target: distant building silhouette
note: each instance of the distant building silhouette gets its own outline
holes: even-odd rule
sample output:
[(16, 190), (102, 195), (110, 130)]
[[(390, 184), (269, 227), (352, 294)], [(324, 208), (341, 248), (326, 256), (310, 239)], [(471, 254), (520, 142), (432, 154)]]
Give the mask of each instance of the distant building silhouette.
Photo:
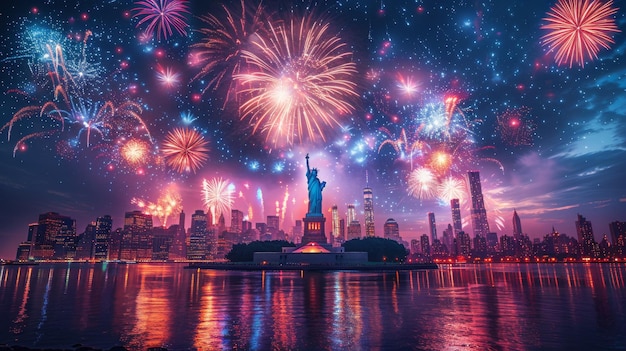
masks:
[(430, 237), (433, 243), (437, 240), (436, 222), (435, 218), (435, 214), (432, 212), (428, 212), (428, 224)]
[(481, 186), (480, 175), (478, 171), (470, 171), (468, 174), (468, 181), (470, 189), (471, 201), (472, 205), (471, 214), (473, 230), (474, 236), (478, 235), (485, 237), (490, 232)]
[(451, 207), (452, 220), (452, 224), (454, 232), (454, 237), (458, 232), (462, 231), (462, 222), (460, 208), (460, 203), (459, 199), (451, 199), (450, 203)]
[(586, 220), (581, 214), (577, 214), (577, 221), (575, 222), (581, 254), (586, 257), (598, 257), (598, 251), (597, 244), (595, 241), (591, 222)]

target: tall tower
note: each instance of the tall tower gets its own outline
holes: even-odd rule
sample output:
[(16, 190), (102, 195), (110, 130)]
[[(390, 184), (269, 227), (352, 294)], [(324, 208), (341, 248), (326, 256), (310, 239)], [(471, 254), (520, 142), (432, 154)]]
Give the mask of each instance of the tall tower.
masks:
[(596, 243), (593, 234), (592, 226), (590, 221), (587, 221), (585, 217), (579, 214), (577, 216), (577, 221), (575, 222), (578, 238), (579, 244), (581, 248), (581, 254), (588, 257), (597, 257), (596, 250), (595, 251)]
[(230, 231), (234, 233), (242, 233), (243, 231), (243, 212), (239, 210), (233, 209), (231, 211), (231, 226)]
[(369, 186), (368, 181), (368, 175), (366, 170), (366, 186), (363, 190), (364, 198), (364, 203), (365, 225), (365, 237), (374, 237), (375, 235), (374, 217), (373, 206), (373, 194), (372, 190)]
[(152, 258), (153, 223), (151, 215), (143, 213), (140, 211), (125, 212), (124, 229), (121, 247), (121, 259), (126, 260), (148, 260)]
[(102, 217), (98, 217), (96, 221), (95, 234), (95, 241), (94, 256), (96, 260), (104, 260), (108, 259), (108, 244), (110, 240), (112, 225), (112, 219), (110, 215), (106, 215)]
[(339, 219), (338, 208), (337, 204), (332, 206), (331, 215), (332, 235), (331, 239), (333, 246), (339, 246), (340, 243), (343, 238), (339, 235), (341, 235), (340, 221)]
[(472, 205), (471, 214), (474, 236), (479, 235), (486, 238), (486, 234), (490, 232), (487, 217), (481, 186), (480, 175), (478, 171), (470, 171), (468, 174), (468, 181), (470, 188), (470, 192)]
[(451, 209), (453, 225), (454, 235), (456, 238), (456, 234), (462, 231), (462, 224), (460, 208), (460, 203), (459, 199), (451, 199), (450, 203), (451, 205)]
[(353, 204), (349, 204), (347, 208), (347, 221), (348, 225), (352, 222), (356, 220), (356, 216), (355, 205)]
[(203, 210), (196, 210), (194, 214), (191, 217), (191, 222), (189, 244), (187, 251), (187, 260), (203, 260), (207, 259), (207, 222), (207, 216)]
[(513, 236), (517, 241), (521, 240), (522, 232), (521, 221), (515, 209), (514, 210), (512, 222), (513, 226)]
[(431, 239), (433, 243), (437, 240), (436, 223), (435, 218), (435, 214), (432, 212), (428, 212), (428, 222), (430, 234)]

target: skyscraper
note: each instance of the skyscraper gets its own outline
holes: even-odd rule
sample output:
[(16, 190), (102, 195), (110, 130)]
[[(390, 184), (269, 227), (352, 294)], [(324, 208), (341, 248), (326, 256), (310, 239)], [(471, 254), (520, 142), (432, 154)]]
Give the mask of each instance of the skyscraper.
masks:
[(196, 210), (194, 214), (192, 214), (191, 219), (189, 246), (187, 250), (187, 259), (192, 260), (203, 260), (207, 259), (207, 217), (203, 210)]
[(75, 250), (76, 230), (76, 221), (70, 217), (64, 216), (54, 212), (47, 212), (49, 213), (40, 214), (37, 227), (37, 232), (34, 239), (34, 246), (31, 255), (36, 259), (49, 259), (53, 257), (62, 258), (66, 258), (66, 254), (70, 254), (70, 251)]
[(353, 204), (349, 204), (347, 207), (347, 221), (348, 225), (353, 221), (357, 220), (356, 218), (356, 214), (355, 205)]
[(459, 199), (451, 199), (450, 204), (451, 205), (452, 219), (453, 223), (452, 223), (455, 237), (458, 232), (462, 231), (462, 224), (460, 208), (460, 203)]
[(108, 260), (108, 245), (110, 240), (112, 225), (112, 219), (110, 215), (105, 215), (97, 218), (96, 222), (95, 231), (95, 237), (94, 258), (97, 260)]
[(592, 225), (590, 221), (587, 221), (585, 217), (580, 214), (577, 215), (577, 220), (575, 223), (578, 236), (578, 239), (581, 250), (581, 255), (588, 257), (598, 257), (596, 247), (597, 245), (594, 239)]
[(432, 242), (434, 243), (437, 238), (436, 226), (435, 215), (433, 212), (428, 212), (428, 223), (430, 235)]
[(347, 240), (357, 239), (361, 238), (361, 232), (362, 232), (360, 223), (356, 220), (353, 221), (348, 224), (347, 236)]
[(366, 175), (366, 186), (363, 190), (364, 198), (364, 203), (365, 225), (365, 237), (374, 237), (375, 235), (374, 217), (373, 206), (373, 194), (372, 190), (369, 186), (367, 172)]
[(513, 226), (513, 236), (517, 241), (521, 240), (522, 234), (522, 229), (520, 217), (518, 215), (515, 209), (514, 210), (512, 222)]
[(152, 232), (153, 224), (151, 215), (143, 213), (140, 211), (125, 212), (124, 227), (124, 231), (122, 239), (121, 255), (121, 259), (128, 260), (150, 260), (152, 257)]
[(331, 212), (331, 223), (332, 227), (331, 238), (331, 244), (333, 244), (333, 246), (339, 246), (343, 238), (340, 237), (341, 233), (339, 215), (338, 210), (338, 206), (333, 204)]
[(243, 212), (239, 210), (235, 209), (231, 209), (231, 226), (230, 231), (234, 233), (242, 233), (243, 229), (242, 227), (243, 223)]
[(609, 226), (611, 237), (612, 243), (613, 245), (617, 245), (620, 239), (620, 237), (622, 237), (622, 241), (626, 236), (626, 222), (615, 221), (610, 223), (609, 222)]
[(474, 236), (479, 235), (486, 238), (486, 234), (490, 232), (481, 186), (480, 175), (478, 171), (470, 171), (468, 174), (468, 180), (470, 191), (472, 205), (471, 214)]

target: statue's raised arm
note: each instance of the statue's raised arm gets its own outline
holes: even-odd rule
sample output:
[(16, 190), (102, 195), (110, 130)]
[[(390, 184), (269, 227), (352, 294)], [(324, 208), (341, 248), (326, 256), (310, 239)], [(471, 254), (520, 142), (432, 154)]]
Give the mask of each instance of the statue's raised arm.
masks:
[(309, 160), (309, 155), (307, 152), (305, 159), (306, 157), (307, 173), (307, 178), (310, 173)]

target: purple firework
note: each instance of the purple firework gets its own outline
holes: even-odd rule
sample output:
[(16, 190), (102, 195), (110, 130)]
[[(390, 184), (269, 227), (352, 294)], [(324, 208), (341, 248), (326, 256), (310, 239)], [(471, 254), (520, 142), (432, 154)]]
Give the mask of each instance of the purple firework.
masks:
[(147, 22), (146, 33), (152, 33), (156, 32), (157, 39), (160, 40), (161, 34), (165, 40), (174, 33), (174, 29), (181, 35), (186, 36), (186, 29), (189, 25), (186, 21), (185, 14), (190, 13), (186, 0), (143, 0), (135, 2), (134, 12), (136, 12), (135, 17), (142, 17), (136, 26), (138, 27)]

